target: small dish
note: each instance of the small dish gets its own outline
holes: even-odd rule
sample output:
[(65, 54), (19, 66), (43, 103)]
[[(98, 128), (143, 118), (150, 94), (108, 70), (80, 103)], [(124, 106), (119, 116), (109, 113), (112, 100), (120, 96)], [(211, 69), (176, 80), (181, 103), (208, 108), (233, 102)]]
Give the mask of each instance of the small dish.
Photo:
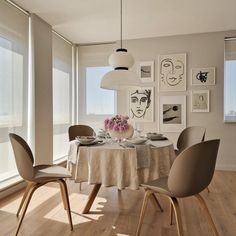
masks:
[(76, 140), (80, 142), (80, 144), (86, 144), (84, 145), (88, 144), (91, 144), (95, 142), (96, 141), (96, 137), (92, 136), (78, 136), (77, 135)]
[(125, 141), (129, 144), (137, 145), (142, 144), (144, 144), (147, 140), (147, 138), (131, 138), (133, 139), (128, 139)]
[(157, 140), (162, 138), (163, 134), (158, 133), (154, 132), (155, 133), (149, 133), (145, 134), (147, 135), (147, 138), (152, 139), (153, 139)]

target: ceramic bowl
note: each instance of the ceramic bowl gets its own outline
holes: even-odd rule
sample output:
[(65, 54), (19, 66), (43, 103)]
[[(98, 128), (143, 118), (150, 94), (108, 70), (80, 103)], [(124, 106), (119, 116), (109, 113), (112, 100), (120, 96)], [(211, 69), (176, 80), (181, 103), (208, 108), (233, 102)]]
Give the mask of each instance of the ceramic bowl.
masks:
[(96, 137), (92, 136), (77, 136), (76, 139), (77, 140), (82, 144), (89, 144), (93, 143), (96, 139)]

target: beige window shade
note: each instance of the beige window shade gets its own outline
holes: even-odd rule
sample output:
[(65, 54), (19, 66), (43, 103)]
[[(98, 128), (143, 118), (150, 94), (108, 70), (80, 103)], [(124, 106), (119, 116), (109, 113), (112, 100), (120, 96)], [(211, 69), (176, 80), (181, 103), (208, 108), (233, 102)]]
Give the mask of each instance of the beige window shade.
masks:
[(62, 157), (67, 155), (68, 150), (68, 129), (72, 122), (72, 49), (72, 45), (67, 42), (57, 35), (58, 34), (53, 33), (53, 95), (53, 138), (54, 146), (53, 150), (54, 154), (54, 160)]
[(227, 122), (236, 122), (236, 92), (235, 94), (236, 88), (236, 38), (231, 38), (233, 39), (229, 39), (225, 40), (225, 51), (224, 72), (224, 121)]
[(225, 40), (225, 60), (236, 60), (236, 38), (231, 38), (233, 39), (229, 39)]
[(1, 155), (0, 164), (0, 182), (16, 174), (15, 163), (9, 141), (8, 133), (13, 132), (17, 133), (27, 139), (28, 115), (28, 49), (29, 21), (29, 17), (11, 5), (4, 1), (0, 1), (0, 157)]

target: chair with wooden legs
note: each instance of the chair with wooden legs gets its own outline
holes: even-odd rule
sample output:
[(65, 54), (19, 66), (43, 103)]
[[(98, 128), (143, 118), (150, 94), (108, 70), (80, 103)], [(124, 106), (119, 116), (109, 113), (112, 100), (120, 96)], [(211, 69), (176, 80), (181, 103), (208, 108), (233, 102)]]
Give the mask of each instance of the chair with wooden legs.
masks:
[[(177, 149), (175, 149), (175, 157), (176, 157), (185, 149), (191, 146), (200, 142), (204, 141), (205, 139), (206, 128), (205, 127), (197, 126), (192, 126), (185, 128), (180, 134), (177, 141)], [(209, 187), (205, 188), (207, 189), (208, 193), (210, 192)], [(172, 209), (171, 210), (172, 212)]]
[(177, 148), (175, 151), (176, 156), (177, 156), (185, 149), (191, 146), (200, 142), (204, 141), (206, 129), (204, 127), (196, 126), (192, 126), (184, 129), (180, 134), (177, 141)]
[(186, 149), (181, 153), (177, 157), (172, 166), (170, 171), (169, 176), (161, 178), (154, 180), (142, 185), (145, 189), (145, 194), (141, 212), (137, 230), (136, 232), (136, 236), (140, 235), (141, 228), (144, 216), (149, 198), (153, 193), (157, 193), (166, 196), (170, 201), (173, 207), (176, 219), (178, 234), (179, 236), (183, 236), (183, 228), (181, 218), (180, 210), (177, 198), (182, 198), (191, 196), (195, 196), (204, 210), (211, 225), (215, 235), (218, 235), (216, 228), (212, 219), (209, 212), (205, 202), (199, 193), (207, 187), (211, 181), (214, 173), (215, 165), (219, 146), (220, 140), (211, 140), (199, 143), (192, 146)]
[[(85, 125), (73, 125), (69, 127), (68, 131), (69, 137), (69, 141), (76, 140), (74, 139), (78, 136), (94, 136), (96, 135), (93, 129), (92, 128), (92, 127)], [(81, 192), (82, 184), (83, 183), (80, 183), (79, 185), (79, 189)]]
[(32, 196), (36, 189), (50, 182), (55, 182), (59, 183), (64, 207), (67, 211), (69, 221), (71, 230), (73, 230), (73, 226), (72, 221), (68, 193), (67, 186), (63, 178), (68, 178), (72, 176), (69, 171), (65, 168), (59, 166), (53, 165), (43, 165), (33, 166), (34, 162), (33, 155), (30, 148), (26, 142), (19, 136), (15, 134), (11, 133), (9, 135), (15, 157), (17, 168), (20, 175), (27, 183), (27, 186), (20, 204), (19, 208), (17, 212), (17, 216), (22, 212), (15, 235), (17, 235), (19, 231), (30, 201)]

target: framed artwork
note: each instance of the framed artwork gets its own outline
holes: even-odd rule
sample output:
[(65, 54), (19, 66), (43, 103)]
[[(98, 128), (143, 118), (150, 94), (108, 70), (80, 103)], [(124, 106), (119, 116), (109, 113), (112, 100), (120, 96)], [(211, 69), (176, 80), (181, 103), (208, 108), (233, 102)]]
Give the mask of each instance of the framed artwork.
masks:
[(185, 91), (186, 89), (186, 54), (173, 54), (171, 55), (160, 55), (159, 58), (159, 91)]
[(153, 112), (154, 106), (154, 88), (152, 87), (142, 87), (141, 89), (137, 90), (130, 90), (129, 95), (129, 116), (131, 121), (140, 122), (153, 122), (153, 118), (154, 110)]
[(154, 61), (146, 61), (144, 62), (140, 62), (138, 68), (138, 73), (139, 77), (142, 82), (153, 82), (154, 80)]
[(194, 68), (191, 70), (192, 84), (193, 85), (207, 85), (205, 86), (211, 85), (215, 85), (215, 67), (211, 67), (207, 68)]
[(159, 99), (160, 112), (159, 116), (159, 128), (160, 132), (181, 132), (185, 127), (186, 129), (186, 96), (182, 95), (180, 96), (160, 96)]
[(192, 95), (191, 102), (192, 112), (208, 112), (210, 111), (209, 104), (209, 90), (202, 90), (200, 91), (192, 91)]

